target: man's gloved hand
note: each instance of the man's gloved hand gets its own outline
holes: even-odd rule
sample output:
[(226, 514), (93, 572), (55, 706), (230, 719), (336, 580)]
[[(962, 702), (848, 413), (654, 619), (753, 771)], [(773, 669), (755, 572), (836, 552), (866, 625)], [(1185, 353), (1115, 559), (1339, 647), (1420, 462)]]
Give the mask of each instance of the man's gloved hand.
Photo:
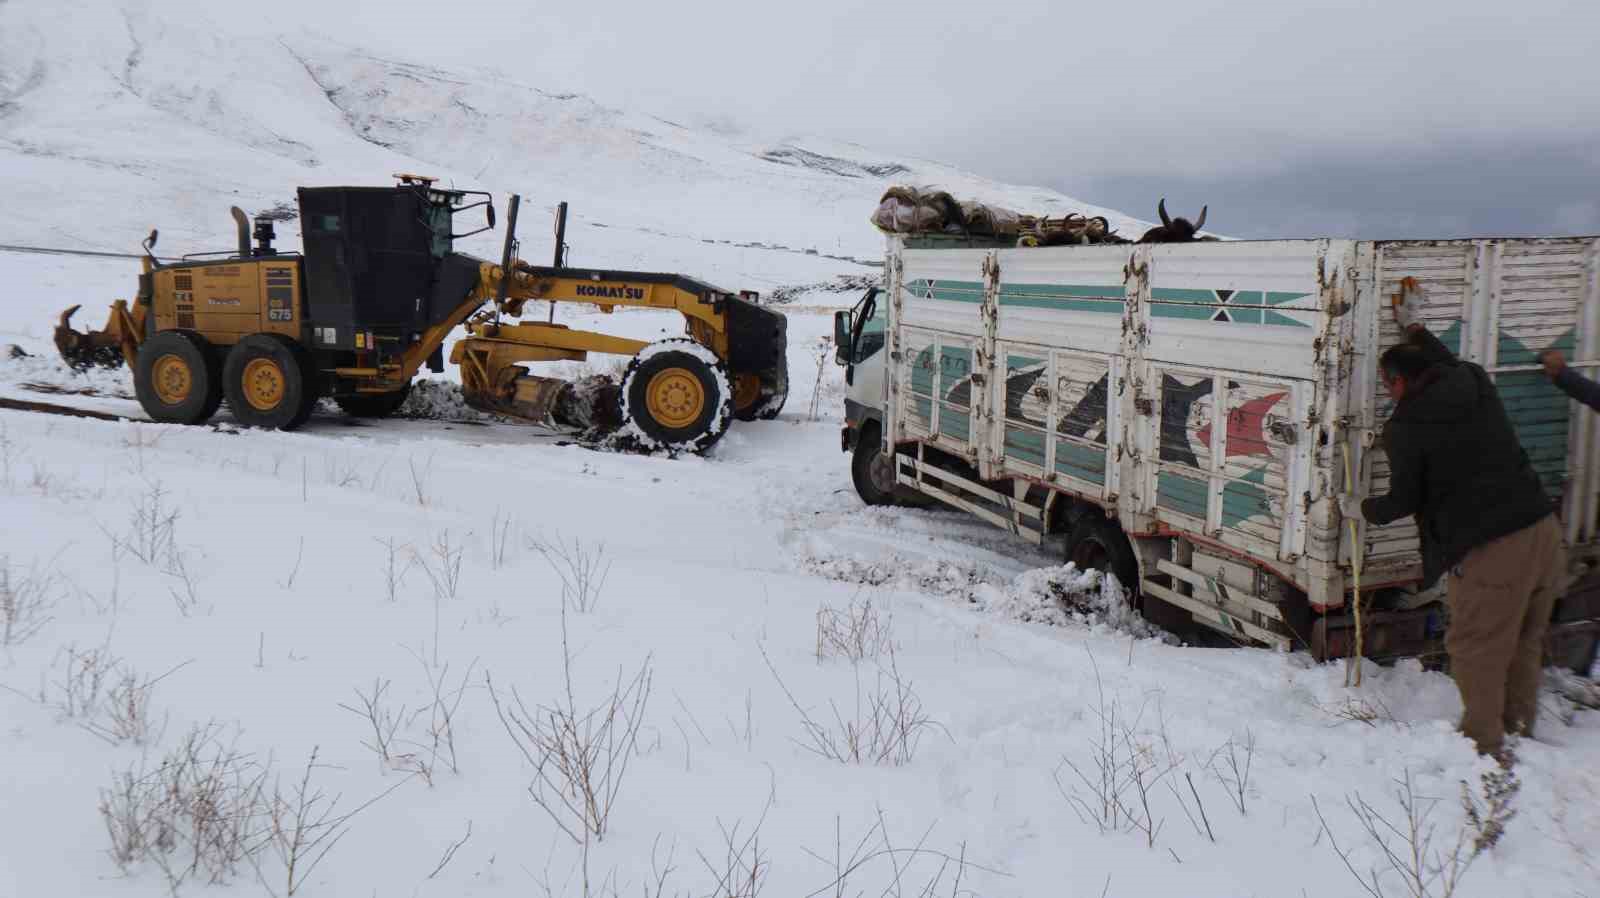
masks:
[(1542, 366), (1547, 377), (1553, 381), (1566, 368), (1566, 361), (1563, 353), (1558, 350), (1549, 350), (1540, 354), (1539, 361)]
[(1422, 314), (1424, 299), (1421, 285), (1413, 277), (1405, 277), (1401, 283), (1401, 292), (1393, 298), (1393, 309), (1395, 318), (1402, 331), (1409, 330), (1412, 326), (1424, 324)]
[(1361, 508), (1363, 496), (1359, 494), (1341, 493), (1338, 499), (1338, 504), (1342, 517), (1357, 521), (1365, 521)]

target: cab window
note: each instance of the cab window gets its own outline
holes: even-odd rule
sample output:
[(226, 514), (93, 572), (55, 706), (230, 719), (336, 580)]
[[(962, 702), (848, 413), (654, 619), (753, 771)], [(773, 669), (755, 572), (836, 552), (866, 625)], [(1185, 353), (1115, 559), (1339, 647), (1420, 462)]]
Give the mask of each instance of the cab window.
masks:
[(858, 335), (854, 343), (854, 352), (851, 363), (860, 363), (882, 349), (885, 343), (885, 316), (880, 312), (876, 297), (863, 303), (864, 308), (857, 308)]

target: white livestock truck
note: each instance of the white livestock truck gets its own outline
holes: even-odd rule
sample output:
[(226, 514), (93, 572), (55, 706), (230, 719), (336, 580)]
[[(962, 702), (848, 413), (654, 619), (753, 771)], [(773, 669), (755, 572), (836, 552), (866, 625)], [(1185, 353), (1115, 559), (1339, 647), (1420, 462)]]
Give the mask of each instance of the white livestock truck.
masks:
[(1591, 377), (1600, 366), (1600, 238), (1402, 241), (1272, 240), (1020, 248), (982, 239), (889, 235), (883, 285), (835, 320), (838, 360), (847, 367), (845, 450), (852, 453), (856, 489), (868, 504), (935, 501), (982, 518), (1036, 545), (1059, 545), (1065, 560), (1113, 573), (1152, 619), (1169, 626), (1204, 625), (1242, 642), (1308, 650), (1319, 660), (1347, 655), (1354, 645), (1353, 589), (1358, 564), (1367, 656), (1439, 659), (1446, 620), (1440, 585), (1420, 592), (1419, 537), (1412, 519), (1377, 528), (1342, 520), (1335, 498), (1348, 487), (1347, 464), (1369, 495), (1387, 491), (1388, 469), (1378, 436), (1392, 406), (1377, 377), (1376, 358), (1401, 337), (1388, 305), (1404, 277), (1416, 278), (1424, 291), (1426, 324), (1448, 346), (1489, 370), (1563, 525), (1573, 565), (1571, 585), (1551, 626), (1551, 662), (1588, 672), (1600, 627), (1600, 591), (1586, 575), (1600, 560), (1600, 416), (1568, 400), (1537, 370), (1540, 351), (1559, 348)]

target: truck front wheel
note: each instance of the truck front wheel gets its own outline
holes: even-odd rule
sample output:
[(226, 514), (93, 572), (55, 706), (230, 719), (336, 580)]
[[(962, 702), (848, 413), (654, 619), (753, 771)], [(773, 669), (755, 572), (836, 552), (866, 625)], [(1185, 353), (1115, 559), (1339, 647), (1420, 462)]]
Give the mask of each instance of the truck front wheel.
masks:
[(883, 506), (895, 504), (895, 476), (891, 457), (883, 455), (879, 425), (875, 422), (869, 422), (863, 426), (855, 442), (851, 466), (853, 483), (859, 496), (868, 506)]

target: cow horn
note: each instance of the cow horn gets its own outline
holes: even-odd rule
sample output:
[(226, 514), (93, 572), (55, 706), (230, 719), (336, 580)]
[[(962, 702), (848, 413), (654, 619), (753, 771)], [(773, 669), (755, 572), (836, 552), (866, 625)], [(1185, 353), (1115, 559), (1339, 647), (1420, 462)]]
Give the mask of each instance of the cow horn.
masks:
[(1206, 219), (1207, 206), (1203, 206), (1200, 214), (1194, 224), (1195, 231), (1199, 231), (1203, 227)]
[(1164, 207), (1164, 196), (1158, 203), (1158, 212), (1163, 225), (1163, 226), (1170, 227), (1172, 223)]

